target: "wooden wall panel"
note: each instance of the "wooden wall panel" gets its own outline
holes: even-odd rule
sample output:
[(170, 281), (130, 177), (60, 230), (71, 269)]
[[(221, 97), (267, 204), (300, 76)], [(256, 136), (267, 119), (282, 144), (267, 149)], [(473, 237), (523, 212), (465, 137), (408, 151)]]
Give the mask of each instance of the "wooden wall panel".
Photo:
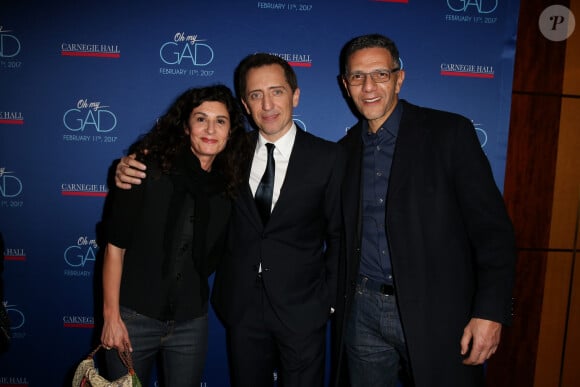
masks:
[(534, 382), (535, 387), (559, 386), (561, 367), (563, 358), (564, 340), (566, 329), (566, 312), (568, 301), (570, 278), (570, 271), (572, 264), (572, 254), (568, 252), (550, 252), (548, 256), (545, 278), (545, 284), (541, 314), (540, 335), (539, 333)]
[(559, 97), (550, 96), (523, 94), (512, 94), (512, 103), (504, 190), (504, 196), (509, 213), (515, 227), (518, 247), (527, 249), (532, 248), (544, 249), (548, 247), (551, 221), (553, 190), (558, 144), (559, 119), (561, 108), (561, 101)]
[[(538, 25), (539, 16), (546, 7), (557, 3), (546, 0), (521, 0), (516, 53), (504, 195), (507, 207), (516, 231), (518, 258), (516, 279), (514, 319), (513, 326), (505, 328), (498, 352), (488, 363), (487, 386), (499, 387), (558, 386), (563, 345), (563, 334), (566, 330), (566, 313), (561, 314), (567, 305), (567, 294), (566, 281), (561, 281), (562, 277), (570, 278), (571, 256), (570, 252), (550, 252), (551, 236), (557, 244), (569, 239), (570, 233), (562, 232), (557, 240), (552, 227), (553, 216), (558, 216), (558, 222), (570, 223), (562, 208), (558, 207), (560, 191), (556, 190), (555, 183), (558, 166), (563, 161), (558, 155), (560, 144), (560, 117), (562, 109), (562, 92), (565, 60), (576, 62), (575, 54), (566, 56), (567, 42), (551, 42), (541, 34)], [(569, 6), (570, 1), (558, 1), (560, 5)], [(548, 316), (542, 320), (543, 312)], [(546, 330), (542, 337), (542, 327)]]
[(580, 0), (571, 0), (569, 6), (576, 19), (576, 30), (570, 37), (567, 42), (566, 58), (565, 62), (564, 83), (563, 91), (565, 95), (568, 95), (577, 98), (580, 96)]
[[(565, 340), (565, 345), (562, 381), (562, 387), (571, 387), (580, 385), (580, 265), (578, 262), (578, 251), (573, 252), (575, 253), (574, 280), (572, 290), (566, 335)], [(580, 235), (577, 235), (577, 240), (580, 239)], [(580, 206), (580, 202), (577, 204)]]
[[(546, 271), (546, 285), (542, 312), (536, 372), (535, 386), (554, 385), (565, 387), (579, 386), (580, 376), (580, 302), (580, 267), (578, 263), (580, 208), (580, 33), (574, 32), (567, 42), (559, 136), (558, 150), (550, 240), (550, 248), (568, 252), (570, 266), (566, 272), (550, 259)], [(575, 0), (570, 3), (571, 12), (577, 15), (580, 10), (580, 0)], [(555, 359), (560, 359), (562, 363), (556, 363)]]
[(540, 318), (534, 318), (534, 315), (540, 316), (542, 305), (544, 277), (547, 253), (542, 251), (519, 251), (516, 275), (516, 287), (513, 295), (516, 300), (514, 307), (514, 317), (512, 326), (503, 328), (502, 339), (497, 352), (488, 362), (486, 384), (490, 387), (511, 387), (515, 386), (522, 387), (533, 385), (536, 356), (540, 326)]
[(556, 171), (554, 186), (554, 194), (549, 248), (573, 250), (576, 237), (576, 225), (578, 213), (578, 202), (580, 195), (580, 98), (563, 98), (560, 119), (559, 137), (558, 141)]
[(566, 42), (553, 42), (546, 39), (539, 30), (538, 23), (539, 17), (543, 10), (549, 6), (555, 4), (569, 6), (569, 0), (563, 0), (558, 2), (547, 0), (520, 0), (520, 10), (519, 14), (513, 91), (526, 93), (560, 95), (562, 90), (563, 70), (565, 55)]

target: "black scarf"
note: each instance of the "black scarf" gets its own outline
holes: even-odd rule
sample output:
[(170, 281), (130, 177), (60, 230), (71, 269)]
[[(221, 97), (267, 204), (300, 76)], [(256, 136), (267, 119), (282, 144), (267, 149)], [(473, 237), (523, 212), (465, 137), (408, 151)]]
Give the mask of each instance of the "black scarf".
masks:
[(210, 197), (224, 191), (225, 185), (223, 177), (217, 172), (208, 172), (202, 169), (199, 159), (187, 148), (178, 153), (174, 161), (170, 175), (173, 185), (173, 193), (170, 202), (165, 230), (164, 243), (165, 256), (163, 266), (163, 272), (165, 276), (169, 272), (175, 252), (174, 251), (182, 224), (183, 208), (186, 196), (190, 194), (194, 201), (193, 238), (192, 259), (201, 278), (208, 277), (205, 272), (207, 225), (211, 216), (209, 203)]

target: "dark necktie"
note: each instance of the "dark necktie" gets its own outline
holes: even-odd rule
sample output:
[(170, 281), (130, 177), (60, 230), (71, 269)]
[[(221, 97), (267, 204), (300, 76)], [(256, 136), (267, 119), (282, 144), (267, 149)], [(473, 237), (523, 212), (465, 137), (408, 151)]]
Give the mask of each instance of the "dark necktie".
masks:
[(255, 200), (258, 211), (262, 219), (264, 225), (266, 224), (270, 216), (274, 183), (275, 169), (275, 162), (273, 157), (273, 153), (275, 146), (271, 143), (266, 143), (267, 151), (268, 152), (266, 168), (255, 194)]

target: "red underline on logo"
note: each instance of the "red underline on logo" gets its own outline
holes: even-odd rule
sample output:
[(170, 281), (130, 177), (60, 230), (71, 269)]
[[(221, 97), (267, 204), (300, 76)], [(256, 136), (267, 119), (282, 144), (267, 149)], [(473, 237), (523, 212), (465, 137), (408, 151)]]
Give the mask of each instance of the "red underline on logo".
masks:
[(455, 76), (464, 77), (483, 78), (492, 79), (494, 78), (494, 74), (481, 73), (459, 72), (441, 71), (441, 75), (446, 76)]
[(24, 120), (5, 119), (0, 119), (0, 124), (8, 124), (15, 125), (13, 124), (20, 125), (24, 124)]
[(62, 51), (61, 54), (63, 56), (68, 56), (89, 57), (97, 57), (116, 58), (120, 58), (120, 53), (112, 53), (90, 52), (86, 52), (66, 51)]
[(293, 67), (310, 67), (313, 65), (309, 62), (287, 62)]
[(24, 261), (26, 260), (26, 256), (5, 256), (5, 260), (16, 261)]
[(94, 328), (94, 324), (84, 323), (64, 323), (64, 327), (67, 328)]
[(105, 197), (107, 194), (107, 192), (90, 192), (70, 191), (62, 191), (62, 195), (65, 196), (81, 196), (100, 197)]

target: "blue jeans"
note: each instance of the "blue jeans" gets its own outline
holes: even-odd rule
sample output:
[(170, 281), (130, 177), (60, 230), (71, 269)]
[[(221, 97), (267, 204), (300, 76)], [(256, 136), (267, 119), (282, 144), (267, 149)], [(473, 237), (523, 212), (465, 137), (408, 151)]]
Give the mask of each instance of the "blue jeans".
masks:
[(345, 346), (351, 383), (352, 387), (393, 387), (397, 385), (399, 371), (408, 364), (408, 358), (403, 331), (400, 320), (395, 296), (385, 295), (377, 291), (369, 290), (364, 279), (356, 288), (351, 311), (346, 324)]
[[(144, 387), (148, 385), (151, 378), (151, 372), (159, 354), (161, 363), (158, 375), (163, 375), (164, 387), (199, 387), (203, 374), (207, 350), (208, 322), (207, 314), (195, 319), (184, 321), (161, 321), (144, 316), (128, 308), (121, 307), (121, 317), (127, 328), (133, 349), (132, 356), (134, 368)], [(108, 350), (105, 355), (108, 372), (110, 380), (115, 380), (128, 372), (120, 360), (116, 350)]]

